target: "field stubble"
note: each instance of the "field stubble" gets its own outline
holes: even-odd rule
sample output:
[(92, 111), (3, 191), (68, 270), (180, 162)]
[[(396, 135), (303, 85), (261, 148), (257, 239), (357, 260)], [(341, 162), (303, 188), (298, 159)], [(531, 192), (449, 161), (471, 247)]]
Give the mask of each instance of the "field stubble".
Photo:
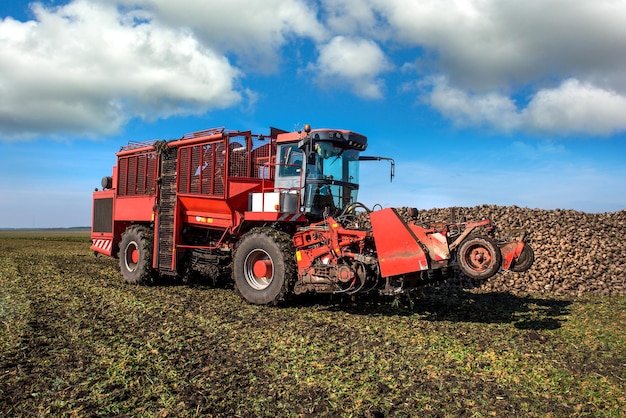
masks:
[(65, 415), (92, 416), (369, 416), (623, 416), (626, 412), (626, 297), (568, 296), (514, 294), (481, 290), (430, 289), (410, 306), (396, 306), (384, 300), (341, 301), (323, 298), (302, 298), (287, 306), (275, 308), (247, 305), (232, 289), (167, 285), (144, 287), (123, 285), (115, 260), (92, 256), (85, 240), (0, 239), (0, 415), (14, 416)]

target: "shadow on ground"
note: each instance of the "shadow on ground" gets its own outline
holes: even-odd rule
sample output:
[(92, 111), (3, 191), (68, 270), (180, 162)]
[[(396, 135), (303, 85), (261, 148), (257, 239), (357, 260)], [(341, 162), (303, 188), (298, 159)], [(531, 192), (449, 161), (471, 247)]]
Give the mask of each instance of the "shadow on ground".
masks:
[[(276, 309), (287, 308), (316, 308), (324, 310), (341, 311), (356, 315), (387, 316), (419, 316), (426, 321), (443, 321), (485, 323), (512, 323), (517, 329), (534, 330), (550, 330), (560, 328), (573, 301), (553, 295), (532, 296), (526, 295), (517, 295), (505, 292), (484, 292), (476, 288), (470, 280), (462, 283), (454, 282), (450, 285), (430, 285), (423, 288), (423, 293), (393, 297), (382, 297), (375, 292), (370, 295), (337, 295), (310, 294), (292, 297), (287, 301), (280, 303)], [(165, 277), (155, 280), (154, 285), (161, 287), (187, 286), (200, 289), (222, 288), (236, 291), (228, 275), (222, 274), (210, 280), (194, 278), (182, 281)]]
[(320, 295), (303, 297), (291, 302), (289, 306), (311, 306), (316, 305), (325, 309), (342, 311), (356, 315), (419, 316), (426, 321), (442, 321), (488, 323), (513, 323), (517, 329), (538, 330), (548, 330), (560, 328), (573, 301), (546, 297), (520, 296), (501, 292), (479, 293), (462, 289), (454, 290), (428, 289), (422, 296), (403, 296), (396, 299), (377, 297), (341, 298), (321, 297)]

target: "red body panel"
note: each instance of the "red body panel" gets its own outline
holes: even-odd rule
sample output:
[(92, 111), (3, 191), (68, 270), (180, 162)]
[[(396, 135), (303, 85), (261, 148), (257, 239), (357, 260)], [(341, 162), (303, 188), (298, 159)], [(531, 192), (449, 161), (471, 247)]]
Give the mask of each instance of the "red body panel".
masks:
[(179, 196), (178, 214), (184, 223), (188, 223), (222, 229), (228, 229), (234, 224), (232, 208), (228, 204), (226, 200), (219, 198), (212, 199), (207, 197), (187, 196)]
[(155, 196), (137, 196), (135, 197), (117, 197), (115, 200), (115, 210), (114, 221), (120, 221), (149, 222), (153, 220), (154, 209), (156, 201)]
[(412, 230), (402, 220), (394, 210), (389, 208), (370, 213), (371, 224), (380, 266), (382, 276), (386, 277), (409, 273), (422, 270), (427, 270), (429, 267), (428, 259), (419, 242), (418, 238)]

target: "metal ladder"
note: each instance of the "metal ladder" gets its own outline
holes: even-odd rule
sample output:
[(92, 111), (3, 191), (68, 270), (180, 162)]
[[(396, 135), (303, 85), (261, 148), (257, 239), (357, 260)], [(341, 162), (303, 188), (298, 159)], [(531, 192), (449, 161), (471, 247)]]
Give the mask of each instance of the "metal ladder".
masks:
[(177, 149), (173, 148), (168, 148), (162, 153), (161, 188), (160, 201), (158, 219), (158, 269), (162, 274), (171, 275), (175, 275), (177, 271), (172, 271), (173, 263), (174, 223), (174, 216), (176, 200), (176, 179), (177, 157)]

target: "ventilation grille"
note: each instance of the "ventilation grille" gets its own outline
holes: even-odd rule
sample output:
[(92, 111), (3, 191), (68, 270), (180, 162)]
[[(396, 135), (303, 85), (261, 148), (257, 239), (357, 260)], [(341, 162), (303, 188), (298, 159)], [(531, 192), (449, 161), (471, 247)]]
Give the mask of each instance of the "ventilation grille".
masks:
[(251, 177), (256, 178), (273, 178), (273, 171), (275, 170), (270, 169), (270, 164), (275, 153), (276, 149), (276, 144), (272, 141), (268, 141), (268, 139), (260, 139), (252, 138), (252, 151), (250, 152), (251, 168)]
[(229, 150), (229, 177), (251, 177), (250, 170), (250, 154), (248, 144), (244, 136), (230, 137)]
[(152, 195), (156, 192), (157, 156), (155, 152), (150, 152), (130, 156), (120, 157), (118, 163), (118, 185), (117, 192), (118, 196)]
[(223, 197), (224, 193), (226, 149), (226, 140), (219, 141), (180, 148), (178, 157), (179, 163), (178, 192)]
[(254, 138), (248, 134), (232, 135), (212, 142), (184, 147), (180, 148), (178, 156), (179, 163), (178, 184), (178, 193), (208, 195), (218, 197), (223, 197), (225, 192), (225, 182), (230, 178), (270, 178), (272, 175), (269, 164), (275, 151), (275, 143), (266, 139)]
[(110, 233), (112, 232), (113, 220), (113, 198), (105, 198), (101, 199), (94, 199), (93, 216), (93, 232)]

